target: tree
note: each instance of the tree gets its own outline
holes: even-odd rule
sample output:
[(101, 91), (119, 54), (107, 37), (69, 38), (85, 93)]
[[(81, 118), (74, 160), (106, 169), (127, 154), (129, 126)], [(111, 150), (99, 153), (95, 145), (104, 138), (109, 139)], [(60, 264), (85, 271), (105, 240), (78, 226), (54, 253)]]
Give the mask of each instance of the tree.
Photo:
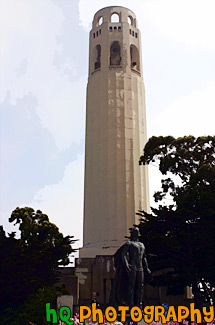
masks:
[(24, 306), (28, 306), (29, 311), (29, 301), (34, 301), (35, 297), (39, 297), (43, 293), (52, 291), (52, 296), (56, 294), (56, 289), (53, 289), (53, 285), (58, 281), (58, 266), (69, 264), (69, 255), (74, 251), (71, 245), (74, 241), (72, 236), (64, 237), (55, 224), (50, 223), (48, 216), (44, 214), (39, 210), (35, 212), (32, 208), (26, 207), (24, 208), (16, 208), (12, 213), (9, 222), (19, 224), (20, 236), (19, 240), (15, 238), (16, 233), (14, 232), (6, 236), (2, 226), (0, 229), (0, 249), (1, 255), (0, 278), (0, 286), (2, 291), (0, 304), (2, 313), (6, 311), (13, 310), (21, 311)]
[[(150, 138), (144, 149), (144, 155), (140, 157), (140, 164), (158, 163), (160, 172), (167, 177), (161, 180), (162, 190), (154, 194), (154, 198), (155, 202), (160, 202), (158, 208), (152, 208), (150, 215), (144, 211), (138, 213), (141, 217), (140, 230), (142, 239), (147, 247), (147, 251), (151, 257), (151, 265), (153, 270), (161, 270), (168, 268), (163, 274), (154, 278), (154, 285), (168, 285), (168, 294), (177, 294), (182, 293), (185, 286), (192, 286), (195, 302), (198, 307), (201, 307), (202, 303), (214, 304), (215, 300), (214, 293), (215, 281), (214, 277), (215, 271), (215, 258), (214, 254), (215, 250), (215, 137), (210, 136), (197, 138), (190, 136), (176, 139), (170, 136), (165, 137), (154, 137)], [(167, 205), (167, 198), (171, 198), (171, 204)]]

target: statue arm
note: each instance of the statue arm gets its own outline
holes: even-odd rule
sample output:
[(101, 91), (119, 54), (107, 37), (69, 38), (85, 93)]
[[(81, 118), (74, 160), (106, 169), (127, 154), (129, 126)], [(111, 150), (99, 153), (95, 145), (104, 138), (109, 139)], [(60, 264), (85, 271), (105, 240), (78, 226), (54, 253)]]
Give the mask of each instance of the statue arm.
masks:
[(129, 243), (126, 243), (122, 248), (121, 255), (121, 259), (122, 263), (125, 267), (128, 272), (130, 272), (130, 266), (128, 262), (127, 253), (129, 250)]
[(148, 263), (145, 255), (143, 257), (142, 264), (144, 269), (150, 269), (148, 267)]
[(145, 249), (144, 247), (144, 252), (142, 260), (143, 269), (147, 271), (149, 273), (151, 273), (150, 268), (149, 270), (147, 259), (146, 258)]

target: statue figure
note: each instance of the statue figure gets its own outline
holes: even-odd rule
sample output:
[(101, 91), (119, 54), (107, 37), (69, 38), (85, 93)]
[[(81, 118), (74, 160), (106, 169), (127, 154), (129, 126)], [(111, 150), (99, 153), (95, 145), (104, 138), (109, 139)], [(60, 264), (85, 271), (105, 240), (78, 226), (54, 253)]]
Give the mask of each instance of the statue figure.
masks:
[(138, 238), (139, 234), (139, 230), (137, 227), (133, 227), (130, 231), (131, 235), (129, 240), (124, 244), (120, 247), (114, 255), (114, 260), (116, 268), (115, 276), (111, 291), (109, 302), (110, 305), (116, 308), (121, 305), (125, 305), (131, 307), (135, 306), (142, 307), (142, 294), (144, 282), (144, 273), (149, 279), (151, 276), (151, 272), (148, 267), (145, 252), (145, 246), (140, 242)]

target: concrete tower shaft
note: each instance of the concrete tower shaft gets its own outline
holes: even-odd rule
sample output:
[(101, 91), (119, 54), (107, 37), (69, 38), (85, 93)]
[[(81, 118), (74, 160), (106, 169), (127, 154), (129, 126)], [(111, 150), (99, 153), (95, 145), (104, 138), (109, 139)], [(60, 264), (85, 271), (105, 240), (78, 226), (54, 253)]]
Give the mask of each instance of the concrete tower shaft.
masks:
[(145, 93), (142, 77), (141, 42), (135, 14), (128, 9), (121, 7), (108, 7), (98, 11), (94, 16), (93, 27), (90, 33), (89, 64), (89, 76), (87, 90), (86, 139), (85, 158), (84, 221), (84, 246), (80, 251), (80, 257), (94, 257), (98, 255), (112, 255), (124, 240), (124, 236), (128, 234), (128, 230), (134, 223), (138, 223), (138, 219), (135, 213), (139, 210), (149, 210), (148, 181), (147, 168), (138, 165), (138, 161), (146, 141)]

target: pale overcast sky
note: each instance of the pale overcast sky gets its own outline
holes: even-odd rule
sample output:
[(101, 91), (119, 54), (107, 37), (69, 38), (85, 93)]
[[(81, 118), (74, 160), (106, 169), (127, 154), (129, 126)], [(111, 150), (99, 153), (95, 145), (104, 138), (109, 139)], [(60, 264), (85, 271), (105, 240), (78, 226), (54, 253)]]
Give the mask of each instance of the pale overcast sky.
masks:
[[(0, 0), (0, 46), (1, 50), (0, 67), (1, 156), (0, 161), (1, 183), (1, 208), (0, 213), (1, 223), (8, 232), (14, 229), (7, 221), (11, 213), (17, 206), (29, 206), (47, 213), (51, 221), (56, 224), (65, 235), (72, 235), (80, 239), (78, 246), (82, 243), (83, 208), (84, 151), (86, 89), (88, 66), (88, 42), (92, 19), (96, 11), (106, 6), (117, 5), (127, 7), (136, 13), (142, 36), (143, 72), (146, 91), (146, 104), (148, 137), (155, 135), (165, 135), (182, 136), (191, 134), (196, 135), (215, 135), (215, 21), (214, 17), (215, 7), (215, 0), (123, 0), (113, 1), (107, 0)], [(150, 189), (152, 195), (158, 185), (158, 172), (151, 167), (150, 174)]]

